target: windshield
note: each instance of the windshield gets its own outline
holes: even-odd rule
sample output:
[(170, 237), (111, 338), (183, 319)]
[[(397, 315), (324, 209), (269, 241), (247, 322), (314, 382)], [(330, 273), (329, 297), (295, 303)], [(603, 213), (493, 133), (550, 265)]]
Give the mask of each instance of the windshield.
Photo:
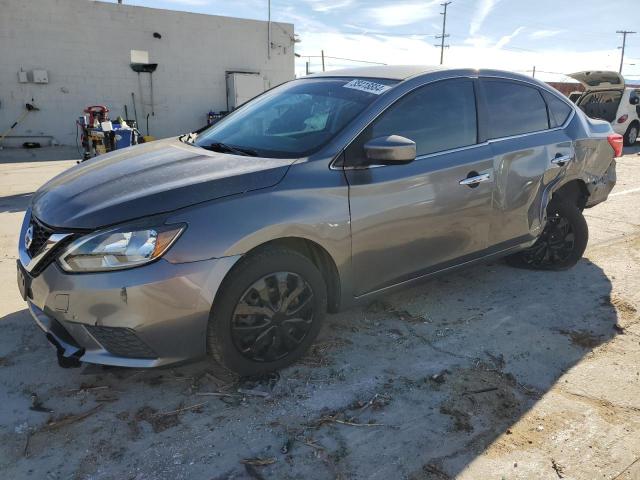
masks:
[(320, 78), (292, 81), (261, 96), (245, 105), (238, 111), (198, 135), (195, 144), (204, 148), (213, 148), (233, 154), (233, 150), (250, 152), (262, 157), (281, 158), (297, 158), (312, 154), (328, 142), (381, 94), (398, 81), (384, 79)]

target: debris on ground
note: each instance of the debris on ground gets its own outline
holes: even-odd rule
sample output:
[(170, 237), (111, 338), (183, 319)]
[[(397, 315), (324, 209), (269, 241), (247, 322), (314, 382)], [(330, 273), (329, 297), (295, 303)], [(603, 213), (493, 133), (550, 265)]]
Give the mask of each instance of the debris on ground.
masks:
[(31, 396), (31, 406), (28, 408), (33, 411), (47, 413), (51, 413), (53, 410), (44, 406), (42, 402), (36, 393), (32, 393)]
[(435, 480), (450, 480), (451, 478), (447, 473), (443, 471), (441, 467), (432, 462), (423, 465), (423, 472), (430, 475), (428, 478)]
[(362, 411), (370, 408), (375, 411), (383, 408), (387, 406), (391, 401), (391, 397), (388, 395), (377, 393), (369, 400), (364, 402), (359, 400), (353, 403), (350, 407), (351, 410), (357, 410)]
[(159, 412), (154, 414), (155, 417), (159, 417), (168, 416), (178, 415), (181, 413), (188, 411), (199, 411), (208, 402), (203, 402), (197, 404), (186, 407), (182, 407), (171, 411), (165, 412)]
[(103, 406), (103, 404), (99, 404), (94, 407), (83, 413), (74, 415), (67, 415), (51, 421), (44, 425), (39, 431), (51, 431), (56, 430), (69, 425), (76, 423), (85, 419), (89, 417), (99, 411)]
[(154, 432), (158, 433), (178, 425), (180, 422), (178, 415), (171, 415), (157, 416), (157, 410), (149, 406), (143, 406), (136, 413), (133, 420), (129, 425), (133, 437), (135, 438), (139, 435), (140, 431), (138, 424), (141, 421), (145, 421), (150, 424)]
[(88, 384), (82, 383), (79, 388), (67, 390), (68, 393), (77, 394), (81, 394), (103, 390), (107, 390), (111, 387), (107, 385), (103, 385), (97, 386), (92, 384)]
[(585, 349), (592, 349), (602, 343), (602, 337), (598, 335), (591, 331), (583, 330), (573, 331), (562, 329), (557, 329), (558, 333), (568, 336), (570, 340), (573, 345), (578, 346)]
[(239, 388), (238, 387), (237, 392), (244, 395), (255, 396), (259, 397), (266, 398), (270, 397), (271, 393), (256, 389), (251, 389)]
[(471, 417), (469, 413), (460, 410), (443, 404), (440, 408), (440, 413), (450, 416), (454, 422), (454, 431), (462, 431), (471, 433), (474, 429), (471, 423)]
[(558, 478), (564, 478), (564, 467), (559, 464), (555, 459), (551, 459), (552, 466), (553, 470), (557, 473)]
[(265, 458), (257, 457), (255, 458), (250, 458), (241, 460), (241, 463), (246, 465), (259, 466), (265, 466), (270, 465), (276, 462), (276, 458)]
[(435, 374), (430, 377), (429, 378), (430, 381), (435, 383), (438, 384), (442, 384), (444, 383), (446, 379), (446, 375), (450, 373), (448, 370), (445, 369)]

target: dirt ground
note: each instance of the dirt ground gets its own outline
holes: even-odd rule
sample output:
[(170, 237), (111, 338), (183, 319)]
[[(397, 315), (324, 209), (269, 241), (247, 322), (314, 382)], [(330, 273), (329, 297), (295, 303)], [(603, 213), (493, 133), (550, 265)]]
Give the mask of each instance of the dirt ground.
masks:
[(380, 299), (369, 306), (330, 316), (318, 342), (305, 360), (271, 377), (253, 380), (229, 378), (207, 361), (161, 370), (131, 370), (88, 366), (68, 370), (58, 368), (53, 350), (30, 317), (15, 287), (15, 260), (18, 228), (31, 193), (48, 178), (73, 164), (69, 161), (15, 162), (18, 153), (0, 151), (0, 209), (0, 307), (0, 471), (6, 479), (414, 479), (640, 479), (640, 171), (638, 147), (618, 161), (618, 183), (608, 202), (586, 211), (591, 237), (585, 257), (576, 268), (565, 272), (534, 272), (509, 268), (501, 261), (460, 271)]

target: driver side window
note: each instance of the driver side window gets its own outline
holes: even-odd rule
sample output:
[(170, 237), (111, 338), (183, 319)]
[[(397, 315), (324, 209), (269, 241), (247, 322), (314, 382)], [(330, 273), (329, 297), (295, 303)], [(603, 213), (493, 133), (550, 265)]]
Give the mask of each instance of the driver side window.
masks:
[(368, 162), (364, 153), (364, 145), (370, 140), (381, 136), (398, 135), (408, 138), (416, 143), (417, 156), (429, 154), (472, 145), (477, 143), (477, 120), (474, 84), (471, 79), (456, 79), (442, 81), (421, 87), (399, 99), (367, 127), (362, 133), (348, 148), (345, 153), (345, 166), (366, 166)]

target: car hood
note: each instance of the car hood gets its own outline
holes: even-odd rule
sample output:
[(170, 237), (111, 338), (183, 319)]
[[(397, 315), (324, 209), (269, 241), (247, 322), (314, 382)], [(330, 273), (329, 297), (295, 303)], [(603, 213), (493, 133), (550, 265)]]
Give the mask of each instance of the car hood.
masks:
[(34, 195), (31, 206), (33, 215), (48, 226), (71, 229), (93, 229), (143, 217), (175, 210), (198, 203), (275, 185), (283, 178), (294, 159), (273, 159), (225, 154), (209, 151), (196, 146), (185, 144), (175, 138), (152, 142), (103, 155), (79, 164), (57, 176), (41, 187)]
[(595, 90), (600, 90), (625, 89), (625, 80), (618, 72), (610, 71), (584, 71), (570, 74), (568, 76), (576, 80), (582, 84), (586, 90), (594, 91)]

